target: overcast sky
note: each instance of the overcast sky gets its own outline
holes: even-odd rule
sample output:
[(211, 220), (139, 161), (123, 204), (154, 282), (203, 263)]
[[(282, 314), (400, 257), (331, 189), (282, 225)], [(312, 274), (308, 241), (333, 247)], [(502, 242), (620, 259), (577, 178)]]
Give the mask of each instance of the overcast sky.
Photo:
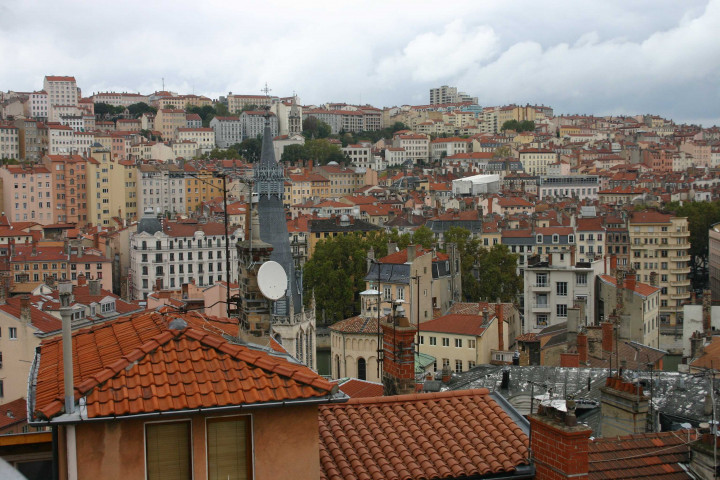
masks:
[(161, 89), (163, 77), (168, 90), (216, 97), (229, 93), (258, 94), (266, 81), (275, 95), (286, 96), (296, 91), (304, 104), (329, 102), (370, 103), (378, 107), (429, 102), (428, 88), (447, 84), (478, 97), (482, 106), (529, 102), (553, 106), (556, 113), (619, 114), (655, 113), (683, 122), (720, 125), (720, 0), (438, 1), (291, 1), (157, 1), (52, 1), (0, 0), (0, 91), (41, 89), (44, 74), (74, 75), (86, 96), (98, 91), (130, 91), (148, 93)]

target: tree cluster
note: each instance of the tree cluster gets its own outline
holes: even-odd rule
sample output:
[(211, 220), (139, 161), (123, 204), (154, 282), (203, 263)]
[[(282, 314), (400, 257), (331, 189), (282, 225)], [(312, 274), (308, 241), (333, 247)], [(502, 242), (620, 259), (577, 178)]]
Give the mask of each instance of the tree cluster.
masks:
[(535, 131), (535, 122), (527, 120), (523, 121), (509, 120), (504, 122), (501, 128), (501, 131), (509, 130), (513, 130), (517, 132)]
[(262, 148), (262, 141), (260, 137), (255, 138), (248, 138), (225, 149), (215, 148), (205, 155), (204, 158), (213, 159), (243, 159), (249, 163), (253, 163), (259, 161)]
[(334, 161), (340, 164), (348, 164), (349, 160), (338, 145), (331, 143), (326, 139), (322, 138), (307, 140), (304, 145), (295, 144), (286, 146), (281, 157), (282, 162), (290, 164), (297, 164), (307, 160), (312, 160), (315, 165), (324, 165), (330, 162)]
[[(388, 234), (382, 231), (369, 233), (366, 237), (356, 234), (328, 238), (318, 243), (311, 259), (305, 264), (304, 277), (305, 298), (308, 302), (314, 291), (318, 317), (329, 324), (358, 314), (360, 310), (359, 293), (365, 289), (365, 278), (367, 274), (367, 253), (371, 246), (377, 259), (386, 255), (388, 242), (395, 243), (401, 250), (412, 244), (422, 245), (426, 250), (432, 247), (435, 239), (432, 231), (423, 225), (412, 234), (399, 234), (396, 229)], [(454, 227), (445, 232), (445, 242), (455, 242), (460, 257), (463, 291), (465, 301), (494, 300), (498, 298), (506, 302), (514, 300), (522, 288), (522, 280), (516, 273), (517, 255), (510, 253), (506, 246), (496, 245), (489, 249), (480, 246), (480, 242), (465, 229)]]

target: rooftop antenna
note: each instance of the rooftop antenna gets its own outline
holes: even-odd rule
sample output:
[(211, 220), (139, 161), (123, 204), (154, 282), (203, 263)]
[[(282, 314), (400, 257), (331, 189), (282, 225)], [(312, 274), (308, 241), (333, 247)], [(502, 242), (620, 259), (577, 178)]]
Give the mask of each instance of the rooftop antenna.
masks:
[(258, 286), (263, 296), (271, 300), (278, 300), (284, 296), (288, 286), (287, 276), (285, 270), (278, 262), (272, 261), (267, 261), (258, 269), (257, 280)]

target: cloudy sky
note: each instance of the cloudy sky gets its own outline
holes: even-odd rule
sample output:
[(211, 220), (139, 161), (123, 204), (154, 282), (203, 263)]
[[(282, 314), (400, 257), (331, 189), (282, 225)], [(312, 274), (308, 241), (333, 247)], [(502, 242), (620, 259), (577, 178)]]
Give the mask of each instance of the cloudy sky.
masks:
[(163, 87), (176, 92), (202, 94), (215, 98), (230, 92), (256, 95), (267, 81), (274, 94), (284, 96), (296, 91), (304, 104), (337, 101), (385, 106), (428, 103), (428, 88), (448, 84), (479, 98), (481, 106), (528, 102), (553, 106), (558, 113), (630, 114), (655, 113), (683, 122), (720, 125), (720, 0), (599, 0), (537, 1), (512, 0), (424, 1), (228, 1), (138, 1), (0, 0), (0, 91), (41, 89), (44, 74), (74, 75), (85, 96), (98, 91), (137, 91), (147, 94)]

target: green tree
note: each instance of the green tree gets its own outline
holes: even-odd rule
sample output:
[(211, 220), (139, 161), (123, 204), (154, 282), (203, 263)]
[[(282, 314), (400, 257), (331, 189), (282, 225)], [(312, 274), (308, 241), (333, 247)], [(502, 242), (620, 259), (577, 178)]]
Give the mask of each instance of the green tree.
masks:
[(216, 116), (222, 116), (220, 117), (230, 116), (230, 113), (226, 104), (218, 102), (214, 105)]
[(379, 242), (383, 236), (377, 234), (373, 235), (372, 240), (364, 238), (356, 233), (349, 235), (343, 235), (322, 240), (316, 246), (312, 258), (306, 262), (304, 270), (304, 280), (305, 296), (308, 300), (314, 291), (318, 318), (324, 318), (329, 323), (351, 317), (359, 312), (359, 293), (365, 289), (365, 278), (367, 271), (367, 253), (371, 245), (375, 244), (381, 249)]
[(247, 111), (256, 111), (260, 109), (257, 104), (251, 104), (247, 105), (244, 105), (241, 110), (241, 113)]
[(431, 229), (423, 225), (417, 229), (413, 232), (412, 239), (413, 243), (417, 244), (422, 245), (423, 248), (428, 249), (432, 246), (435, 241), (435, 236)]
[(520, 122), (516, 120), (509, 120), (504, 122), (501, 128), (501, 131), (509, 130), (513, 130), (517, 132), (534, 131), (535, 129), (535, 122), (527, 120)]
[(186, 107), (186, 112), (190, 114), (198, 114), (201, 118), (203, 127), (208, 127), (210, 122), (215, 116), (216, 112), (213, 106), (207, 105), (201, 107), (197, 106), (193, 106), (188, 104)]
[(322, 138), (320, 139), (313, 139), (306, 141), (304, 148), (304, 152), (309, 160), (313, 160), (316, 165), (324, 165), (332, 161), (335, 161), (339, 163), (346, 163), (346, 158), (339, 146), (331, 143), (326, 139)]
[(261, 153), (262, 145), (262, 141), (259, 136), (258, 138), (249, 138), (244, 140), (239, 144), (234, 145), (232, 148), (235, 148), (240, 154), (244, 158), (249, 162), (253, 163), (259, 161)]
[(313, 116), (308, 116), (302, 123), (302, 134), (307, 139), (316, 139), (327, 138), (331, 133), (331, 127), (325, 122)]
[(125, 108), (121, 106), (114, 106), (109, 104), (103, 103), (94, 103), (94, 111), (96, 116), (114, 116), (122, 114)]
[(387, 242), (391, 242), (396, 244), (399, 250), (402, 250), (412, 243), (413, 243), (411, 234), (409, 233), (400, 234), (397, 228), (393, 228), (388, 236)]
[(479, 248), (476, 265), (478, 277), (479, 297), (489, 301), (493, 301), (498, 298), (503, 302), (513, 302), (523, 287), (523, 279), (516, 274), (517, 262), (517, 255), (510, 252), (506, 245), (496, 244), (489, 249)]
[(304, 145), (297, 144), (293, 144), (285, 147), (280, 160), (285, 163), (292, 164), (296, 164), (303, 160), (307, 158)]
[(137, 102), (139, 103), (132, 104), (127, 107), (128, 111), (133, 117), (137, 118), (141, 117), (145, 113), (156, 113), (157, 109), (151, 106), (144, 102)]
[(709, 230), (713, 224), (720, 222), (720, 201), (712, 202), (686, 202), (682, 205), (677, 202), (672, 202), (666, 205), (665, 209), (679, 217), (687, 217), (688, 221), (688, 227), (690, 234), (690, 246), (689, 253), (696, 258), (695, 265), (707, 260), (708, 256), (708, 244)]

